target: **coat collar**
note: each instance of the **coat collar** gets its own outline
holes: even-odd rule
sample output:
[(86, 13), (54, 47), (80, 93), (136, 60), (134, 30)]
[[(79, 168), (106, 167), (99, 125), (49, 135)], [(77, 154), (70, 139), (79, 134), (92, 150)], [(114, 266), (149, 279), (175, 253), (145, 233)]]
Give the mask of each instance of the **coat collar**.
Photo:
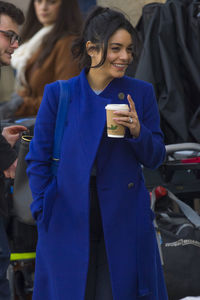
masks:
[(87, 89), (88, 94), (90, 97), (94, 97), (99, 100), (100, 96), (101, 100), (110, 99), (109, 103), (118, 104), (128, 104), (127, 96), (129, 91), (127, 89), (127, 83), (126, 79), (127, 77), (125, 76), (121, 78), (116, 78), (112, 80), (102, 92), (98, 95), (92, 90), (88, 82), (85, 69), (84, 68), (80, 74), (81, 86)]

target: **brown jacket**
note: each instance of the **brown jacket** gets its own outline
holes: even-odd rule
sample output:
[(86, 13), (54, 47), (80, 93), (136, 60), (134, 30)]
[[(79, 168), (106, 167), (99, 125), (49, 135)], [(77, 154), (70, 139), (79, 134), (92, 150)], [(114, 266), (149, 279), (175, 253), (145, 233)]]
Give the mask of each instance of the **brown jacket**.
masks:
[(22, 88), (18, 93), (24, 100), (23, 104), (19, 108), (16, 113), (16, 116), (22, 117), (29, 116), (35, 116), (39, 108), (42, 98), (45, 85), (54, 81), (68, 79), (75, 76), (79, 74), (80, 71), (77, 62), (73, 60), (71, 53), (71, 45), (74, 38), (75, 37), (69, 36), (58, 40), (54, 47), (52, 51), (41, 66), (37, 67), (34, 65), (37, 61), (40, 50), (34, 54), (32, 58), (28, 61), (26, 69), (26, 78), (29, 86)]

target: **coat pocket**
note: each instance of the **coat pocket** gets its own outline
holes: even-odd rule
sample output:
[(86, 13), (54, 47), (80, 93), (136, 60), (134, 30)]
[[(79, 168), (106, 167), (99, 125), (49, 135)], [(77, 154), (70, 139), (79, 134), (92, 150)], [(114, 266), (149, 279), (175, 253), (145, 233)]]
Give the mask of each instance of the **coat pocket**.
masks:
[(57, 195), (57, 178), (54, 176), (52, 179), (51, 183), (48, 185), (44, 194), (43, 203), (43, 209), (38, 219), (38, 223), (44, 223), (44, 224), (47, 230), (48, 228), (49, 223), (52, 213), (53, 206)]

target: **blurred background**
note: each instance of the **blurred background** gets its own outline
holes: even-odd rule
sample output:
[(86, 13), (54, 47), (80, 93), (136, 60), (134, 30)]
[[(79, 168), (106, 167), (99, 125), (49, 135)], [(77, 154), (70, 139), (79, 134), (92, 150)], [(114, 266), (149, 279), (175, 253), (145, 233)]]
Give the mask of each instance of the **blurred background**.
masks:
[[(147, 4), (149, 3), (156, 2), (165, 2), (165, 0), (125, 0), (96, 0), (98, 1), (92, 0), (79, 0), (79, 3), (83, 14), (86, 14), (87, 12), (93, 5), (98, 4), (102, 6), (116, 7), (124, 11), (129, 17), (134, 26), (135, 25), (136, 25), (142, 13), (142, 7)], [(0, 89), (0, 102), (4, 102), (9, 100), (12, 93), (13, 92), (14, 80), (13, 70), (9, 67), (4, 67), (1, 72)], [(7, 0), (7, 1), (12, 3), (19, 7), (26, 13), (29, 4), (29, 0)]]
[[(82, 11), (86, 12), (91, 6), (97, 3), (98, 4), (103, 6), (116, 7), (121, 9), (129, 15), (134, 25), (135, 24), (136, 24), (141, 14), (143, 6), (149, 3), (156, 2), (160, 2), (164, 3), (166, 1), (164, 0), (153, 0), (155, 1), (149, 0), (96, 0), (98, 1), (92, 0), (79, 0), (80, 6), (82, 10)], [(10, 2), (18, 6), (26, 12), (29, 2), (29, 0), (8, 0), (8, 2)]]

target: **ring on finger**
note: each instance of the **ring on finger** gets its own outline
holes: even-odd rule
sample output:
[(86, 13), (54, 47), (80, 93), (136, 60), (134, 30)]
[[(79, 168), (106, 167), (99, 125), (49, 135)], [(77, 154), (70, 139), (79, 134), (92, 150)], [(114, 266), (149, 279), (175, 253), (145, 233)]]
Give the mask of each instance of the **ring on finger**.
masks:
[(129, 117), (129, 123), (133, 123), (133, 118), (131, 117)]

